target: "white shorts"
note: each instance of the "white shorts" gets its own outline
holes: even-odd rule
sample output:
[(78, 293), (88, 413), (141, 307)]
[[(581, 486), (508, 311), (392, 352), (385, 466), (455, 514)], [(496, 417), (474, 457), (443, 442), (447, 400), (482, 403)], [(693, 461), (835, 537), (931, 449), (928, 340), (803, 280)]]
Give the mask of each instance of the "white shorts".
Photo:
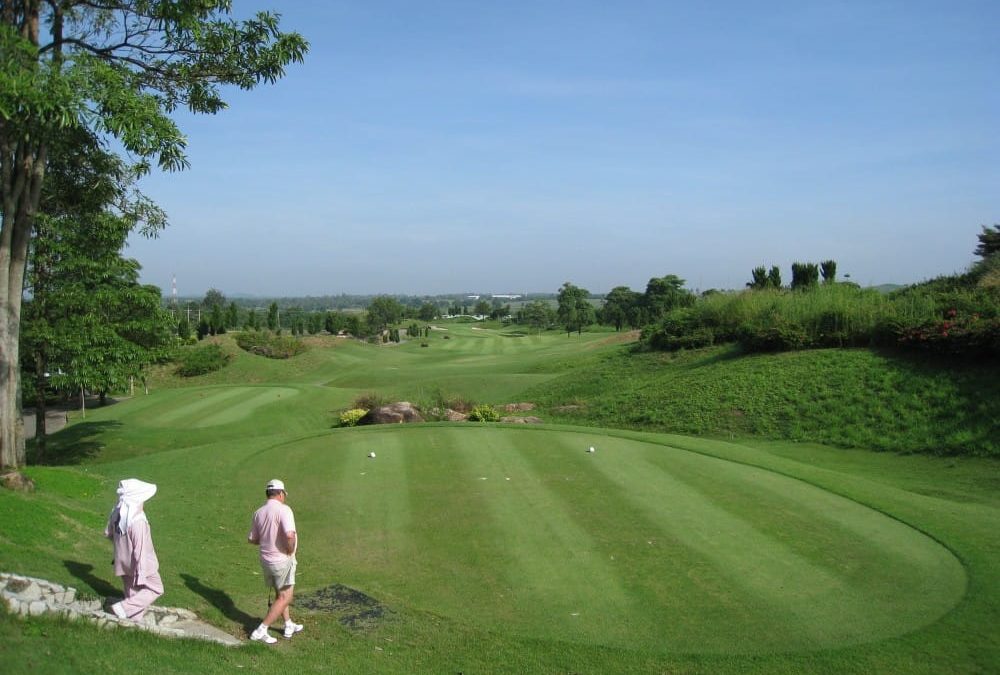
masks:
[(263, 573), (265, 586), (279, 590), (286, 587), (295, 585), (295, 573), (297, 565), (297, 561), (294, 557), (290, 557), (285, 561), (278, 563), (267, 562), (262, 560), (261, 565)]

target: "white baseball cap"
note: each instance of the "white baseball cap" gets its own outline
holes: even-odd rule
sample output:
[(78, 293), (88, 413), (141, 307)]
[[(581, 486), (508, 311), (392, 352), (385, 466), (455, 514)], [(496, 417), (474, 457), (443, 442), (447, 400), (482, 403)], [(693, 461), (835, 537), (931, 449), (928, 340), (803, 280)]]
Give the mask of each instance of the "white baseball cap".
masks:
[(282, 480), (276, 479), (271, 479), (268, 483), (265, 490), (276, 490), (287, 491)]

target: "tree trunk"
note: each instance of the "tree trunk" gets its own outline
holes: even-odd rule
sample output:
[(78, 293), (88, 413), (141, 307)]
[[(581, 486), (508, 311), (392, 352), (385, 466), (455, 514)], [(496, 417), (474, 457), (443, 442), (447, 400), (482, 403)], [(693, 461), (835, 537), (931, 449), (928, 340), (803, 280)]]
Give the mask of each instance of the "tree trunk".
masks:
[(8, 319), (9, 309), (4, 305), (0, 325), (0, 469), (13, 469), (22, 466), (25, 460), (23, 432), (23, 422), (19, 405), (18, 356), (18, 337), (16, 329), (12, 335)]
[(36, 451), (34, 460), (36, 464), (41, 463), (44, 459), (46, 448), (46, 395), (47, 381), (45, 369), (45, 359), (39, 355), (36, 359), (36, 379), (37, 383), (36, 390), (35, 417), (35, 445)]
[[(21, 467), (25, 462), (25, 453), (20, 391), (19, 358), (20, 316), (28, 247), (33, 221), (39, 202), (46, 161), (45, 143), (0, 119), (0, 192), (2, 196), (2, 225), (0, 229), (0, 469)], [(40, 4), (38, 0), (27, 0), (17, 9), (14, 3), (0, 3), (0, 17), (7, 27), (15, 28), (22, 37), (37, 46), (38, 40)]]

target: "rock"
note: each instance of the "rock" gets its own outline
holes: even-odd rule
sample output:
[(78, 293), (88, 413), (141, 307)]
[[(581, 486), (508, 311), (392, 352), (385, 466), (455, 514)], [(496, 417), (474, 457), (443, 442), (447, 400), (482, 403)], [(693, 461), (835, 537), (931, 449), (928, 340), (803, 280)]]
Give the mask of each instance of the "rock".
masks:
[[(15, 592), (20, 600), (26, 602), (31, 602), (39, 600), (42, 598), (42, 594), (41, 589), (37, 583), (33, 582), (29, 582), (23, 589)], [(8, 589), (10, 589), (12, 585), (8, 585)]]
[(466, 421), (468, 418), (468, 414), (457, 411), (448, 408), (445, 412), (445, 418), (449, 421)]
[(35, 490), (35, 485), (34, 481), (18, 471), (11, 471), (0, 475), (0, 485), (8, 489), (25, 492), (31, 492)]
[[(65, 587), (45, 580), (0, 573), (0, 597), (10, 614), (24, 617), (48, 614), (64, 617), (68, 620), (85, 619), (103, 629), (125, 628), (146, 630), (164, 636), (193, 638), (211, 641), (230, 646), (243, 644), (240, 640), (199, 620), (195, 613), (183, 608), (151, 607), (141, 623), (119, 618), (102, 610), (103, 604), (101, 600), (76, 600), (76, 589)], [(108, 603), (119, 599), (109, 598)]]
[(528, 402), (522, 402), (518, 403), (510, 403), (503, 406), (504, 411), (509, 412), (522, 412), (534, 410), (536, 406), (532, 403)]
[(358, 426), (365, 425), (422, 422), (424, 421), (418, 410), (410, 402), (398, 402), (372, 409), (357, 421)]
[(541, 419), (535, 416), (509, 416), (500, 418), (500, 422), (506, 423), (523, 424), (538, 424), (543, 423)]

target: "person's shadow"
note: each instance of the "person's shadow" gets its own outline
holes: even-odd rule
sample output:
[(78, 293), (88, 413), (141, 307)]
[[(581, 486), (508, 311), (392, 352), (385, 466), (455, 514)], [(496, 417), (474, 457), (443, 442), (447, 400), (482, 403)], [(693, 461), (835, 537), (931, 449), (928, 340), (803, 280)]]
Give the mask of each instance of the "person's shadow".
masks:
[(90, 587), (96, 594), (105, 598), (120, 598), (122, 595), (122, 590), (112, 585), (105, 580), (93, 574), (94, 565), (70, 560), (64, 560), (63, 563), (69, 573), (84, 584)]
[(255, 617), (237, 608), (228, 594), (221, 590), (207, 586), (198, 578), (188, 574), (180, 574), (181, 578), (190, 590), (200, 595), (229, 619), (243, 626), (249, 634), (259, 622), (259, 617)]

